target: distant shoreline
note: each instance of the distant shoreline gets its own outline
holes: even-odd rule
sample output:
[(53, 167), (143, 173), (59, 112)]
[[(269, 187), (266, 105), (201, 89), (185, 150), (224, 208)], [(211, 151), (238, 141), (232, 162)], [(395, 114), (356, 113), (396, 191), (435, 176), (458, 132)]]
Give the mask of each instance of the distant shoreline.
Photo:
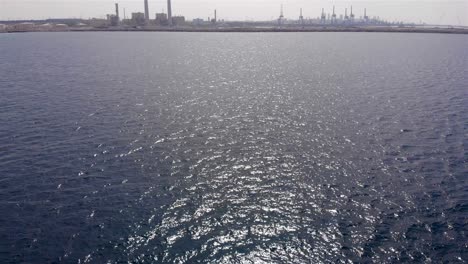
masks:
[(45, 31), (16, 31), (0, 32), (1, 33), (15, 33), (38, 32), (204, 32), (211, 33), (209, 32), (218, 33), (268, 33), (295, 32), (297, 33), (302, 32), (306, 33), (321, 32), (357, 32), (380, 33), (427, 33), (450, 34), (468, 34), (468, 29), (456, 28), (412, 28), (404, 27), (400, 28), (394, 27), (318, 27), (296, 28), (298, 27), (290, 28), (260, 28), (254, 27), (250, 28), (238, 27), (214, 28), (165, 28), (161, 27), (155, 28), (77, 28), (71, 27), (65, 30)]

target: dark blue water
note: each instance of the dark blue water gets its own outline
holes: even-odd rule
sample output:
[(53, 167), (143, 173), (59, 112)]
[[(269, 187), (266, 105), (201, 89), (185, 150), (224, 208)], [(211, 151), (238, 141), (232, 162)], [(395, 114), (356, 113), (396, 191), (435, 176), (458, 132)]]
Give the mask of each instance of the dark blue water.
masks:
[(219, 34), (215, 33), (41, 33), (37, 34), (0, 34), (0, 263), (465, 263), (468, 259), (467, 219), (468, 211), (467, 154), (468, 100), (468, 36), (427, 34), (339, 33)]

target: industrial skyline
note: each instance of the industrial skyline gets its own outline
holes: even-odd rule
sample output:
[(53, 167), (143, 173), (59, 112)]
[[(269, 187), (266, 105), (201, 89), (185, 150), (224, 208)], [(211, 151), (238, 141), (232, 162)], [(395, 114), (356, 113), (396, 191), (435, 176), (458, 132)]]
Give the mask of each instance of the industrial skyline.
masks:
[[(293, 25), (295, 27), (300, 26), (304, 27), (307, 25), (324, 25), (339, 26), (356, 25), (371, 26), (382, 25), (401, 24), (401, 22), (390, 22), (382, 20), (377, 15), (371, 18), (366, 14), (367, 9), (364, 7), (364, 14), (356, 18), (351, 4), (350, 8), (350, 15), (348, 16), (347, 8), (345, 8), (345, 15), (337, 13), (334, 5), (331, 13), (325, 14), (324, 7), (320, 17), (305, 19), (303, 15), (303, 9), (299, 8), (299, 16), (295, 19), (289, 19), (284, 16), (283, 4), (280, 5), (280, 12), (276, 26), (280, 27)], [(98, 24), (98, 28), (106, 27), (127, 26), (147, 27), (158, 26), (186, 26), (191, 23), (185, 20), (185, 16), (172, 16), (172, 7), (171, 0), (167, 0), (167, 13), (162, 12), (157, 14), (153, 17), (149, 10), (149, 0), (144, 0), (144, 12), (136, 12), (132, 13), (130, 18), (120, 16), (119, 4), (115, 3), (116, 9), (114, 14), (107, 14), (107, 24)], [(218, 25), (219, 21), (224, 26), (229, 26), (224, 19), (218, 20), (217, 13), (217, 9), (214, 9), (213, 16), (206, 19), (200, 18), (193, 19), (191, 24), (196, 26), (207, 25)], [(268, 25), (274, 26), (274, 20)], [(124, 14), (126, 13), (124, 7)]]
[[(211, 17), (214, 9), (218, 9), (218, 18), (233, 21), (264, 21), (278, 19), (278, 8), (283, 2), (285, 19), (297, 19), (299, 11), (302, 7), (304, 19), (319, 17), (323, 7), (328, 14), (334, 4), (338, 14), (345, 13), (345, 9), (352, 5), (357, 16), (364, 16), (363, 11), (365, 7), (369, 13), (376, 14), (388, 21), (397, 21), (434, 24), (468, 25), (468, 16), (465, 11), (468, 7), (468, 1), (458, 1), (454, 0), (425, 2), (421, 1), (387, 1), (383, 0), (369, 1), (326, 1), (320, 0), (316, 1), (294, 0), (273, 0), (269, 1), (259, 0), (204, 0), (198, 1), (190, 0), (177, 0), (172, 3), (176, 15), (183, 15), (189, 19)], [(55, 18), (81, 18), (85, 19), (93, 17), (103, 18), (105, 14), (113, 13), (109, 3), (113, 1), (101, 0), (82, 1), (72, 0), (46, 0), (24, 1), (2, 0), (0, 11), (0, 20), (38, 19)], [(140, 0), (120, 0), (121, 14), (124, 8), (127, 15), (136, 12), (145, 12)], [(152, 16), (156, 13), (167, 12), (167, 2), (163, 0), (148, 0), (148, 13)]]
[[(106, 18), (76, 19), (71, 18), (21, 21), (9, 21), (0, 23), (0, 32), (38, 32), (61, 31), (100, 31), (104, 30), (119, 31), (143, 30), (150, 31), (193, 31), (202, 30), (239, 31), (243, 32), (250, 31), (310, 31), (375, 31), (386, 32), (408, 31), (428, 32), (425, 24), (409, 23), (404, 23), (400, 21), (388, 21), (376, 15), (369, 16), (366, 6), (360, 13), (353, 11), (353, 5), (349, 5), (349, 16), (347, 6), (342, 10), (344, 14), (333, 5), (330, 12), (323, 7), (317, 17), (304, 17), (303, 8), (299, 8), (296, 18), (287, 18), (284, 14), (284, 5), (280, 4), (279, 15), (276, 19), (261, 21), (230, 21), (218, 18), (217, 8), (213, 10), (212, 17), (188, 20), (182, 15), (173, 16), (172, 4), (171, 0), (165, 0), (167, 8), (166, 12), (152, 13), (150, 7), (150, 0), (140, 0), (142, 10), (138, 12), (132, 12), (128, 18), (125, 6), (121, 7), (118, 2), (114, 4), (115, 8), (113, 13), (106, 14)], [(465, 28), (448, 27), (449, 32), (466, 34)], [(121, 9), (123, 9), (123, 17), (121, 17)], [(432, 27), (434, 31), (439, 27)]]

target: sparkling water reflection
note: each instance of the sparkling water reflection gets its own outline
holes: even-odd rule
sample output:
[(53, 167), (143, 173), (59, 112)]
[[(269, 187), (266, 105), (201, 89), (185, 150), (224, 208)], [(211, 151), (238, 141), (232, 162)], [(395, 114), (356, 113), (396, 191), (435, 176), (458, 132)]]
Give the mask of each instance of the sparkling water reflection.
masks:
[(53, 262), (104, 263), (357, 263), (438, 262), (463, 263), (467, 259), (466, 238), (467, 187), (465, 165), (466, 90), (468, 53), (466, 36), (402, 34), (319, 33), (307, 34), (94, 33), (0, 35), (0, 148), (3, 153), (0, 158), (0, 259), (2, 263), (49, 263)]

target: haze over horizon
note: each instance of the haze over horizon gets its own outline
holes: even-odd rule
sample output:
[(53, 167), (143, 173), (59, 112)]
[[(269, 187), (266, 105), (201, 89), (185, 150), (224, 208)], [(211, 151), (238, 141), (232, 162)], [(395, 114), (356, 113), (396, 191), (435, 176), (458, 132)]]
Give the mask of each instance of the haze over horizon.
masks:
[[(304, 18), (317, 18), (324, 7), (326, 13), (331, 13), (334, 4), (338, 15), (344, 14), (344, 10), (352, 5), (356, 17), (362, 16), (364, 8), (367, 8), (369, 17), (378, 16), (383, 20), (448, 25), (459, 25), (468, 26), (468, 1), (452, 0), (433, 0), (391, 1), (385, 0), (363, 1), (355, 1), (349, 0), (333, 1), (317, 0), (313, 1), (301, 0), (204, 0), (197, 1), (190, 0), (173, 0), (173, 15), (184, 15), (187, 19), (200, 18), (206, 19), (213, 16), (213, 10), (218, 9), (218, 19), (235, 20), (272, 20), (278, 17), (281, 3), (283, 4), (285, 17), (289, 19), (296, 19), (299, 15), (299, 9), (303, 8)], [(109, 0), (0, 0), (0, 20), (18, 20), (60, 18), (104, 18), (106, 14), (114, 13), (114, 3), (119, 2), (121, 9), (121, 14), (125, 8), (127, 18), (134, 12), (143, 12), (143, 0), (123, 0), (119, 1)], [(149, 0), (151, 17), (156, 13), (166, 11), (166, 0)]]

